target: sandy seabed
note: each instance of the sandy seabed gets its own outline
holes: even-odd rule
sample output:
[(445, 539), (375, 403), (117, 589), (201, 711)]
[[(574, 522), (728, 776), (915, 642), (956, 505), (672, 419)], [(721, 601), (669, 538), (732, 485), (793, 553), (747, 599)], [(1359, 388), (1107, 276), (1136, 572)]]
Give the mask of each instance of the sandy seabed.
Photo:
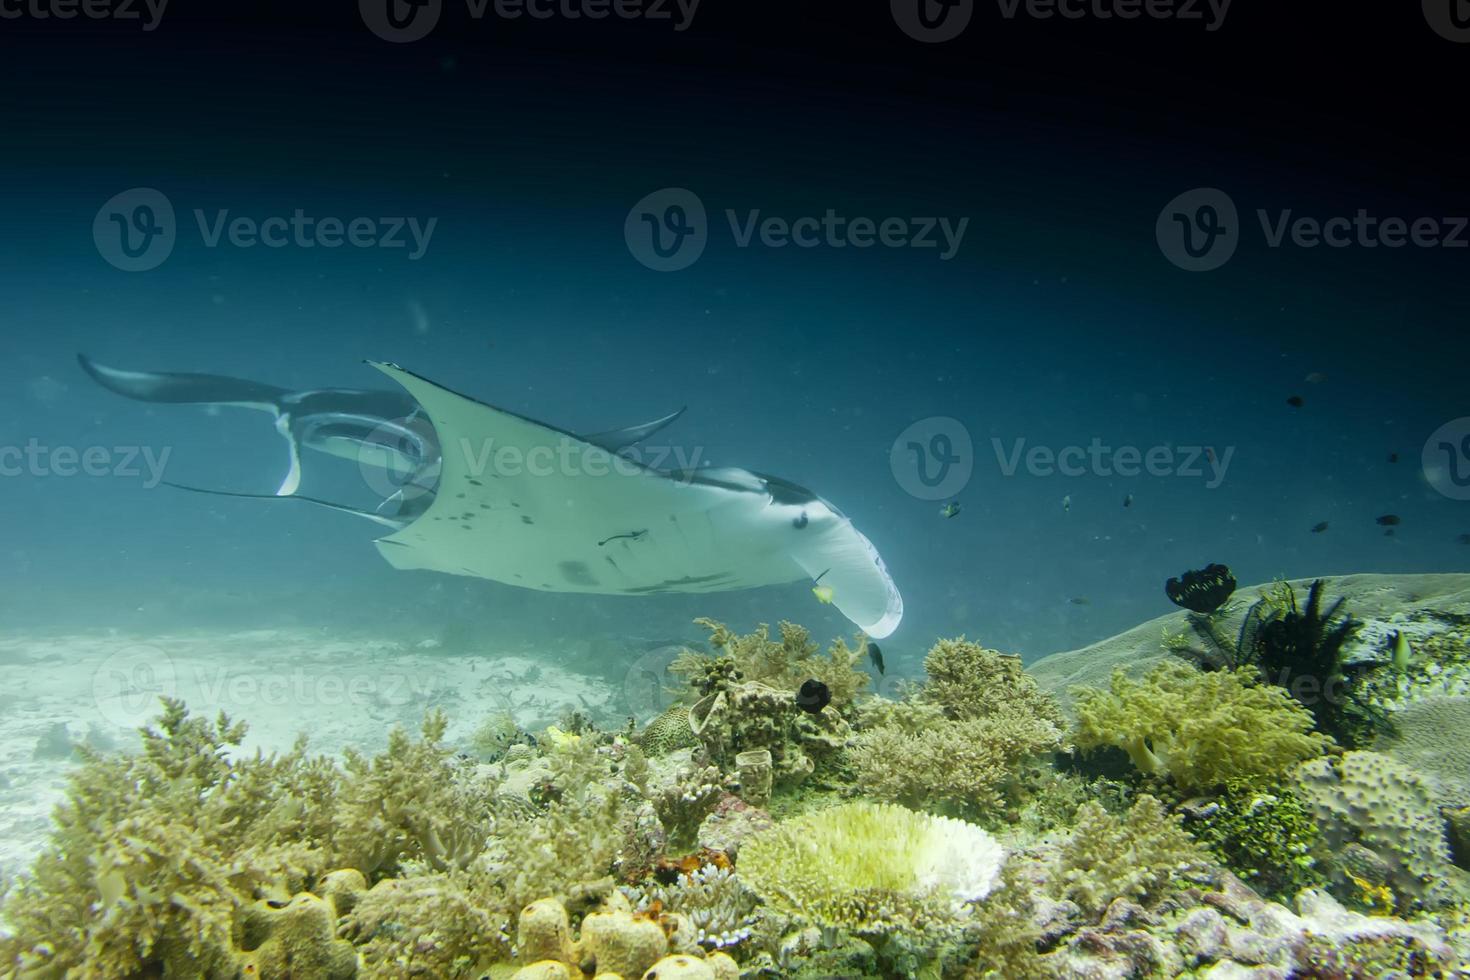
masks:
[(622, 705), (621, 691), (601, 680), (568, 672), (535, 658), (529, 649), (446, 654), (430, 639), (416, 645), (302, 629), (235, 632), (196, 631), (143, 637), (114, 632), (0, 638), (0, 666), (6, 677), (0, 701), (0, 878), (25, 871), (47, 839), (52, 809), (63, 799), (68, 772), (78, 763), (70, 744), (80, 741), (101, 749), (133, 749), (139, 744), (138, 729), (158, 717), (160, 696), (182, 698), (194, 714), (212, 716), (221, 711), (250, 725), (240, 752), (285, 751), (305, 732), (311, 751), (335, 755), (350, 745), (369, 753), (380, 751), (395, 724), (415, 730), (428, 710), (441, 707), (449, 716), (448, 744), (461, 744), (487, 715), (509, 710), (524, 729), (542, 728), (576, 708), (605, 721)]

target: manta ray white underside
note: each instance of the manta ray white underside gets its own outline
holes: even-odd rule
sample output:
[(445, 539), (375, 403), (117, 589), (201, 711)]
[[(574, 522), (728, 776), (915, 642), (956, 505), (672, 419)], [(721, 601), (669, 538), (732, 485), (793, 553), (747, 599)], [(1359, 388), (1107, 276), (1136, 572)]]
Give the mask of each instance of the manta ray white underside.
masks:
[(472, 576), (543, 591), (633, 595), (718, 592), (813, 579), (830, 591), (832, 603), (871, 638), (890, 636), (902, 618), (902, 599), (874, 546), (843, 515), (815, 494), (778, 479), (732, 468), (661, 473), (568, 433), (457, 394), (393, 364), (372, 364), (403, 387), (422, 408), (436, 430), (443, 462), (433, 503), (412, 522), (375, 542), (380, 552), (394, 567)]

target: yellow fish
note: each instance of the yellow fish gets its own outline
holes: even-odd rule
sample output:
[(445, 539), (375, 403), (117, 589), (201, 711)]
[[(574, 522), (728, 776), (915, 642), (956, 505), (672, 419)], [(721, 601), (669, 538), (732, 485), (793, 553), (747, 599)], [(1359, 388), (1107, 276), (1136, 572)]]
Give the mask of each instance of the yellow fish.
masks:
[(832, 587), (820, 585), (813, 587), (812, 591), (818, 600), (824, 604), (832, 604), (834, 597), (834, 591)]
[(547, 728), (545, 732), (545, 736), (550, 743), (556, 747), (561, 747), (578, 743), (580, 740), (580, 736), (563, 731), (559, 727), (552, 725)]

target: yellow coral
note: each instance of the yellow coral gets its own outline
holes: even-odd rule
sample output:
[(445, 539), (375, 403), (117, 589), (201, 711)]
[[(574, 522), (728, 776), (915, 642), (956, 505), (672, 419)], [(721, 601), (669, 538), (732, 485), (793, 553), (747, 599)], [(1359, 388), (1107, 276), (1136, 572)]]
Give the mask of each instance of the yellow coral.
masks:
[(568, 912), (561, 902), (551, 898), (544, 898), (527, 905), (520, 913), (517, 942), (519, 956), (534, 961), (545, 960), (558, 960), (571, 963), (576, 959), (572, 940)]
[(841, 926), (862, 932), (888, 932), (963, 914), (965, 903), (983, 898), (996, 881), (1005, 853), (985, 831), (961, 821), (915, 813), (900, 806), (855, 802), (799, 816), (752, 835), (741, 847), (737, 873), (777, 912), (803, 917), (817, 924)]
[(264, 980), (289, 980), (293, 977), (309, 976), (323, 980), (348, 980), (357, 974), (357, 956), (351, 944), (335, 937), (336, 916), (329, 902), (309, 893), (301, 893), (282, 908), (274, 908), (268, 903), (260, 902), (246, 914), (244, 931), (247, 946), (259, 940), (258, 946), (241, 958), (248, 974)]
[(1205, 672), (1171, 660), (1160, 665), (1141, 681), (1132, 680), (1120, 669), (1113, 673), (1109, 690), (1074, 688), (1078, 721), (1074, 738), (1079, 749), (1115, 746), (1125, 750), (1136, 767), (1149, 775), (1170, 777), (1183, 792), (1210, 790), (1234, 778), (1275, 777), (1330, 747), (1332, 740), (1312, 730), (1312, 715), (1280, 688), (1257, 683), (1253, 669)]
[(641, 975), (668, 952), (667, 938), (658, 923), (650, 919), (634, 917), (626, 900), (617, 892), (603, 910), (586, 915), (581, 925), (580, 950), (582, 961), (591, 963), (598, 972), (612, 972), (627, 976)]
[(715, 980), (715, 974), (707, 962), (701, 959), (685, 955), (678, 955), (663, 958), (651, 966), (642, 976), (642, 980)]

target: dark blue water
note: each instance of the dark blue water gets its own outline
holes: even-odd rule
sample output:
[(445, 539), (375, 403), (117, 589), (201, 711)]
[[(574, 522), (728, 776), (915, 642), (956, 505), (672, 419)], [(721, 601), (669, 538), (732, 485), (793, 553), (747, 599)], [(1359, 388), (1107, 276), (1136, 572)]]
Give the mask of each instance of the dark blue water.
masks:
[[(118, 367), (231, 374), (291, 388), (384, 385), (363, 359), (392, 360), (451, 388), (578, 432), (630, 424), (689, 407), (667, 438), (705, 461), (785, 476), (832, 500), (876, 544), (906, 599), (906, 620), (887, 646), (900, 666), (940, 635), (961, 633), (1031, 657), (1088, 643), (1168, 610), (1164, 579), (1217, 560), (1241, 579), (1466, 568), (1470, 505), (1435, 492), (1420, 466), (1423, 444), (1441, 424), (1468, 415), (1463, 252), (1417, 248), (1271, 248), (1255, 214), (1453, 216), (1464, 199), (1436, 183), (1385, 176), (1384, 154), (1420, 159), (1422, 145), (1354, 145), (1353, 125), (1392, 127), (1379, 107), (1287, 151), (1292, 111), (1215, 86), (1213, 121), (1192, 116), (1178, 91), (1149, 103), (1142, 74), (1090, 94), (1039, 71), (1014, 93), (982, 71), (939, 62), (941, 81), (918, 82), (866, 48), (804, 75), (784, 45), (771, 72), (747, 72), (714, 33), (636, 65), (587, 42), (585, 32), (551, 53), (447, 42), (407, 53), (347, 34), (272, 42), (250, 32), (211, 42), (197, 28), (109, 42), (29, 27), (30, 54), (7, 69), (31, 87), (5, 97), (8, 234), (0, 242), (0, 445), (97, 452), (106, 475), (69, 475), (53, 460), (4, 479), (3, 612), (9, 622), (38, 627), (316, 624), (424, 634), (452, 623), (558, 647), (598, 633), (687, 636), (691, 617), (709, 614), (741, 626), (792, 618), (826, 638), (851, 627), (802, 584), (711, 597), (609, 598), (525, 592), (499, 584), (390, 569), (371, 547), (375, 526), (301, 505), (203, 498), (157, 486), (133, 448), (166, 455), (168, 480), (270, 493), (285, 472), (285, 448), (264, 414), (128, 403), (93, 386), (73, 362), (79, 350)], [(953, 258), (938, 248), (741, 246), (728, 218), (822, 216), (829, 210), (846, 217), (968, 220)], [(413, 218), (434, 228), (424, 248), (209, 245), (197, 219), (290, 217), (297, 209), (314, 218)], [(1192, 187), (1225, 188), (1240, 210), (1243, 239), (1233, 259), (1212, 273), (1182, 272), (1159, 251), (1154, 221), (1169, 198)], [(108, 264), (93, 238), (93, 219), (111, 196), (138, 186), (159, 189), (176, 211), (177, 244), (156, 269), (128, 273)], [(708, 248), (678, 272), (652, 272), (630, 250), (623, 223), (641, 197), (671, 186), (692, 189), (708, 211)], [(942, 501), (912, 496), (890, 466), (890, 445), (909, 426), (938, 416), (959, 420), (973, 442), (968, 483)], [(1007, 473), (1017, 442), (1055, 452), (1094, 444), (1171, 453), (1171, 475)], [(350, 463), (315, 458), (309, 491), (361, 500), (362, 480)], [(116, 92), (98, 91), (98, 63), (123, 72)], [(1280, 128), (1247, 141), (1256, 112)], [(1391, 536), (1375, 518), (1399, 515)]]

